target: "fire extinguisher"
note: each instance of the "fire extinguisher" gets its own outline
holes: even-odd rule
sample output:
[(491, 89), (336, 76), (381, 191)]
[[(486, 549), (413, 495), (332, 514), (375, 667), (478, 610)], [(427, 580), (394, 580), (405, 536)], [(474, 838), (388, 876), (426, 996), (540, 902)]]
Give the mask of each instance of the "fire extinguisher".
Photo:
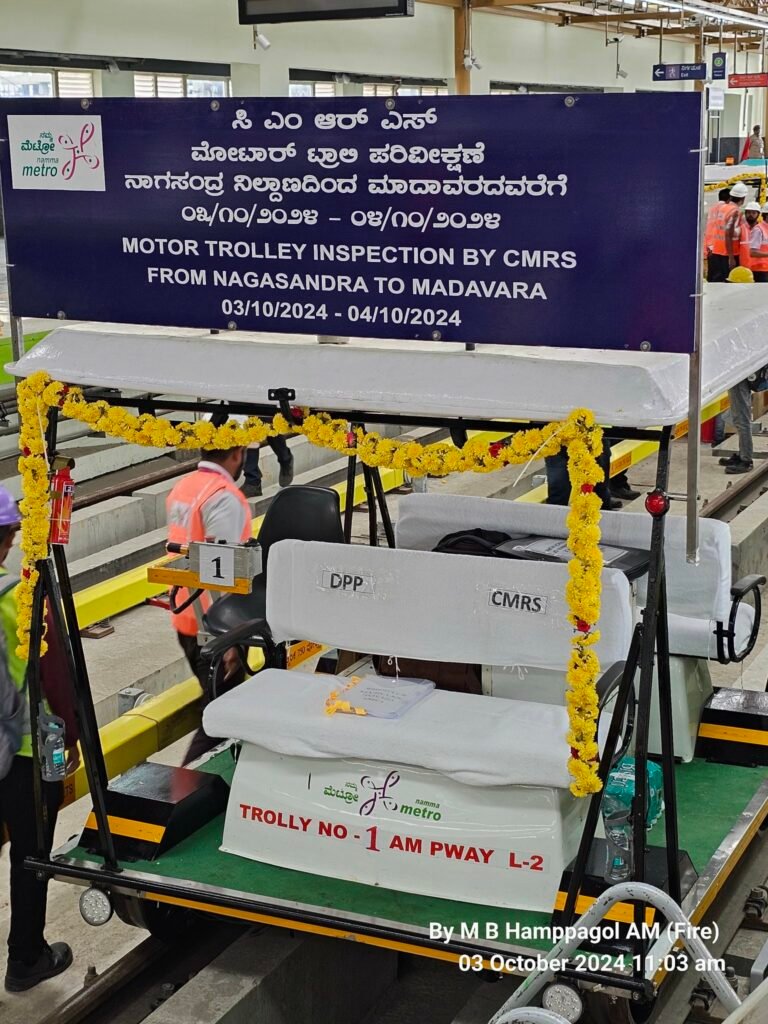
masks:
[(55, 457), (53, 461), (53, 472), (51, 476), (51, 507), (49, 541), (52, 544), (66, 545), (69, 540), (70, 529), (74, 498), (74, 482), (71, 476), (71, 470), (74, 466), (74, 460)]

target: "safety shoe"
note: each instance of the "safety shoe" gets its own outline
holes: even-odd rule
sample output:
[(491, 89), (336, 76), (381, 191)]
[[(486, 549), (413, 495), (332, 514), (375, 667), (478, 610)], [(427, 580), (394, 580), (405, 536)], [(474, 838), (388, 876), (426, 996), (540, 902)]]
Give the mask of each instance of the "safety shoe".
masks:
[(603, 510), (617, 511), (623, 508), (623, 502), (612, 496), (611, 496), (606, 499), (603, 505)]
[(63, 973), (73, 962), (72, 949), (65, 943), (60, 942), (50, 945), (46, 944), (42, 952), (36, 961), (30, 965), (18, 960), (8, 960), (7, 971), (5, 978), (5, 989), (9, 992), (20, 992), (27, 991), (43, 981)]
[(617, 485), (612, 483), (610, 487), (611, 494), (614, 498), (629, 501), (635, 500), (641, 496), (641, 492), (633, 489), (629, 484), (621, 484)]
[(739, 462), (740, 460), (738, 453), (734, 453), (729, 456), (719, 458), (719, 465), (724, 466), (732, 465)]
[(262, 487), (261, 483), (244, 483), (240, 489), (245, 498), (253, 498), (262, 496)]
[(750, 460), (742, 460), (739, 456), (737, 459), (725, 466), (725, 473), (729, 475), (740, 474), (744, 474), (750, 472), (753, 468), (753, 462)]
[(278, 483), (281, 488), (289, 486), (293, 482), (294, 474), (294, 460), (291, 454), (288, 461), (280, 463)]

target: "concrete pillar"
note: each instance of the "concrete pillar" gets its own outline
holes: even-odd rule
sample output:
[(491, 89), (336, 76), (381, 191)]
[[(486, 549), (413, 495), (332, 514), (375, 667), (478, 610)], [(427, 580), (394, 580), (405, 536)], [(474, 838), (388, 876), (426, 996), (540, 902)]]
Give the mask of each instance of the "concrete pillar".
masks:
[(111, 72), (106, 69), (94, 75), (94, 83), (96, 94), (104, 98), (115, 97), (134, 97), (134, 73), (130, 71), (123, 71)]
[(232, 97), (280, 96), (285, 97), (289, 95), (289, 67), (276, 57), (272, 57), (266, 52), (261, 58), (259, 63), (247, 64), (233, 63), (231, 67)]

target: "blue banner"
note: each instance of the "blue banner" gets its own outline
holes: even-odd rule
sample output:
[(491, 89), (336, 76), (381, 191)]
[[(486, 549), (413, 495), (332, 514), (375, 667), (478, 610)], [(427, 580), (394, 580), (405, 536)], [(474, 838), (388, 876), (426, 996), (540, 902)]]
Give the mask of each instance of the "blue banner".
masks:
[(697, 287), (698, 163), (700, 96), (685, 93), (664, 95), (509, 96), (316, 101), (307, 99), (11, 101), (0, 103), (0, 166), (8, 249), (12, 312), (16, 315), (237, 330), (493, 343), (690, 352), (694, 342), (694, 298)]

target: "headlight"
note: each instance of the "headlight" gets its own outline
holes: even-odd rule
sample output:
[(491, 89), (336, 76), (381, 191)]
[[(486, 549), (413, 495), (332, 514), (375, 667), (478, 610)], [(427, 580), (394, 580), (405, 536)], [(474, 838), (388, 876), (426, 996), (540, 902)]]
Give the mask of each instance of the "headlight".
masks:
[(542, 1006), (547, 1009), (560, 1014), (571, 1024), (576, 1024), (582, 1017), (584, 1006), (581, 996), (577, 990), (567, 985), (560, 983), (554, 983), (547, 988), (542, 997)]
[(101, 889), (91, 887), (83, 891), (79, 899), (79, 907), (82, 917), (89, 925), (100, 926), (108, 922), (112, 916), (113, 908), (108, 895)]

